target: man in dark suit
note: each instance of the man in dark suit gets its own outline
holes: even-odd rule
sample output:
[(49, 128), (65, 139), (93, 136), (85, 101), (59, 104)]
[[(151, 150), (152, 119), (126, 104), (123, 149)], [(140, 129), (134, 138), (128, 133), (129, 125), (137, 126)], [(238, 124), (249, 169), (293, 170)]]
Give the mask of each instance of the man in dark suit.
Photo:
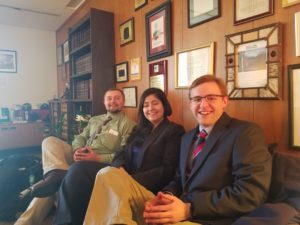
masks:
[[(182, 138), (179, 169), (173, 181), (154, 197), (146, 202), (144, 213), (145, 222), (151, 224), (220, 224), (231, 224), (238, 217), (253, 210), (266, 200), (270, 184), (271, 174), (271, 158), (264, 140), (262, 131), (256, 124), (231, 118), (223, 111), (228, 103), (227, 93), (225, 84), (218, 78), (207, 75), (198, 78), (192, 84), (189, 90), (190, 108), (198, 123), (196, 128), (186, 133)], [(201, 144), (197, 143), (197, 136), (198, 132), (203, 139)]]

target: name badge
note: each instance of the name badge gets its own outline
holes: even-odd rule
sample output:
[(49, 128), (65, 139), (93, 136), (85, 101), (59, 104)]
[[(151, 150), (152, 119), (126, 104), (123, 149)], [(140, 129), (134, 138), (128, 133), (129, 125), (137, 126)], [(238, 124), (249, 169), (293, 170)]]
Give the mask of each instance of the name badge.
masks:
[(119, 134), (119, 132), (112, 129), (111, 130), (110, 128), (108, 133), (114, 135), (114, 136), (118, 136)]

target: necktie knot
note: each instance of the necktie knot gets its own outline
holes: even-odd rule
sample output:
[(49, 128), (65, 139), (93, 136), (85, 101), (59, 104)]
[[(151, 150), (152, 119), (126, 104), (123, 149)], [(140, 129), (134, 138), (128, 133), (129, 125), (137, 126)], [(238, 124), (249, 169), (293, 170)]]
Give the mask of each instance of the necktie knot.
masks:
[(199, 133), (200, 134), (198, 134), (200, 139), (203, 138), (201, 139), (205, 139), (207, 135), (207, 133), (203, 128)]

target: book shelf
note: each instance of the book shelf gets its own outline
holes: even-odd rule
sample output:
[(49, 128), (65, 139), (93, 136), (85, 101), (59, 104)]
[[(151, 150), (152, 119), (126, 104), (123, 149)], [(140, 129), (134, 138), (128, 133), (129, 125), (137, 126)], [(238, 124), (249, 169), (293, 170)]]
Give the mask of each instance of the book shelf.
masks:
[[(114, 41), (114, 17), (113, 13), (91, 8), (87, 15), (85, 17), (69, 30), (69, 35), (68, 39), (69, 45), (70, 82), (70, 99), (64, 101), (60, 100), (60, 108), (62, 111), (66, 111), (66, 117), (63, 124), (63, 129), (61, 138), (71, 142), (76, 131), (76, 126), (75, 119), (78, 114), (90, 115), (93, 116), (107, 112), (103, 103), (103, 97), (107, 89), (115, 86), (114, 79), (115, 52)], [(52, 120), (57, 122), (57, 118)], [(55, 115), (54, 111), (51, 115)]]

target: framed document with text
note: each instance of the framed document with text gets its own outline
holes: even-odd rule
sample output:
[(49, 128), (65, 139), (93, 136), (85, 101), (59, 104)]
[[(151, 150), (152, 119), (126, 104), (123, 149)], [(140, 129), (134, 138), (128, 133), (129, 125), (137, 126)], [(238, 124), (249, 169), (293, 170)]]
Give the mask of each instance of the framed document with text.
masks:
[(155, 87), (160, 89), (166, 93), (167, 93), (167, 73), (168, 69), (167, 67), (168, 61), (166, 60), (162, 60), (164, 61), (161, 61), (149, 64), (149, 87)]
[(123, 87), (123, 91), (125, 96), (125, 101), (124, 106), (127, 107), (135, 107), (133, 108), (137, 107), (137, 87), (135, 86), (131, 86), (133, 87)]

